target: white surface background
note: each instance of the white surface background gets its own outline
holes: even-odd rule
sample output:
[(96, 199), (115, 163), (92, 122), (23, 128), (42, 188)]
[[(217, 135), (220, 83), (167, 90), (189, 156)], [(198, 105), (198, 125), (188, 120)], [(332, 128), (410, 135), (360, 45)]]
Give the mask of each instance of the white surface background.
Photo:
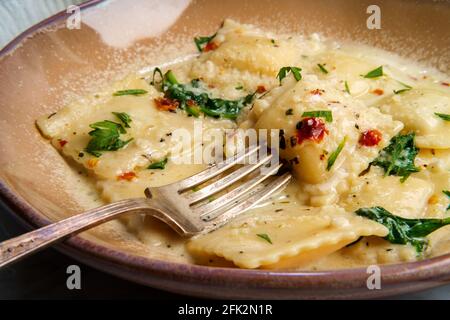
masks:
[[(65, 268), (70, 264), (77, 263), (50, 249), (16, 265), (0, 272), (0, 299), (41, 298), (118, 298), (125, 292), (134, 292), (134, 295), (127, 295), (127, 298), (141, 298), (168, 299), (175, 298), (178, 296), (148, 288), (141, 287), (82, 266), (86, 276), (85, 280), (90, 280), (86, 285), (87, 289), (77, 293), (68, 291), (65, 287)], [(84, 0), (0, 0), (0, 48), (4, 47), (11, 40), (32, 25), (58, 12), (66, 9), (69, 5), (82, 3)], [(17, 235), (25, 231), (13, 221), (11, 212), (0, 202), (0, 241)], [(450, 285), (433, 290), (399, 297), (401, 299), (443, 299), (450, 300)]]

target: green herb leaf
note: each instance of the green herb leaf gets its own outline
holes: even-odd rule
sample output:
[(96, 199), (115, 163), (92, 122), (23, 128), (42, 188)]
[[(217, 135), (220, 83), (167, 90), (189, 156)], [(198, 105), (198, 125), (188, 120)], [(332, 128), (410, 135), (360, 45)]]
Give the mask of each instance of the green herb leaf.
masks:
[(160, 161), (156, 162), (155, 162), (149, 165), (147, 169), (157, 169), (161, 170), (165, 169), (165, 167), (168, 161), (168, 158), (166, 158)]
[(131, 139), (124, 141), (120, 139), (120, 134), (124, 134), (127, 132), (122, 125), (108, 120), (103, 121), (94, 123), (89, 126), (94, 129), (88, 134), (92, 137), (87, 146), (85, 151), (92, 155), (96, 157), (100, 157), (102, 155), (102, 151), (115, 151), (122, 148), (134, 139)]
[(174, 74), (172, 70), (169, 70), (164, 76), (164, 81), (167, 81), (170, 85), (174, 85), (179, 84), (179, 83)]
[(146, 90), (140, 89), (130, 89), (126, 90), (121, 90), (114, 93), (113, 92), (113, 96), (119, 96), (132, 95), (137, 96), (142, 95), (148, 93)]
[(118, 113), (120, 112), (112, 112), (121, 122), (122, 120), (122, 122), (126, 128), (130, 128), (129, 122), (130, 124), (132, 121), (130, 115), (124, 112)]
[(324, 66), (325, 65), (320, 64), (317, 64), (317, 65), (321, 71), (325, 74), (326, 74), (330, 73), (328, 71)]
[(361, 208), (355, 212), (357, 215), (365, 217), (375, 221), (385, 226), (389, 231), (388, 235), (383, 239), (395, 244), (410, 244), (414, 246), (419, 254), (426, 249), (428, 241), (425, 237), (434, 231), (446, 225), (450, 225), (450, 218), (442, 219), (407, 219), (394, 215), (388, 211), (381, 207), (373, 207), (371, 208)]
[(267, 234), (257, 234), (257, 236), (268, 242), (268, 243), (273, 244), (270, 238)]
[(282, 67), (279, 71), (276, 78), (278, 78), (281, 86), (281, 84), (282, 80), (287, 76), (289, 72), (291, 72), (296, 80), (296, 81), (300, 81), (302, 78), (302, 77), (301, 73), (302, 69), (297, 67)]
[(302, 116), (303, 117), (307, 117), (324, 118), (327, 122), (331, 122), (333, 121), (332, 112), (327, 110), (321, 110), (317, 111), (308, 111), (303, 113)]
[[(181, 109), (185, 110), (189, 114), (198, 117), (201, 112), (210, 117), (219, 118), (236, 119), (243, 108), (252, 102), (255, 96), (255, 93), (248, 95), (236, 100), (229, 100), (211, 97), (202, 84), (200, 80), (196, 79), (192, 80), (190, 84), (180, 84), (171, 70), (164, 75), (164, 83), (163, 90), (166, 97), (178, 101)], [(189, 106), (193, 104), (196, 106)]]
[(383, 75), (383, 66), (381, 66), (369, 72), (365, 75), (362, 77), (367, 78), (374, 78), (379, 77)]
[(394, 94), (400, 94), (407, 91), (412, 90), (409, 88), (406, 88), (398, 90), (393, 90)]
[(399, 83), (405, 88), (397, 90), (393, 90), (394, 94), (400, 94), (404, 92), (408, 91), (412, 89), (412, 87), (400, 81), (397, 82)]
[(435, 113), (435, 115), (436, 115), (445, 121), (450, 121), (450, 114)]
[(237, 86), (234, 88), (237, 90), (242, 90), (245, 88), (241, 85)]
[[(152, 79), (153, 80), (149, 83), (153, 86), (155, 86), (157, 84), (161, 84), (161, 86), (163, 86), (164, 78), (163, 74), (160, 68), (156, 67), (153, 72)], [(159, 75), (160, 80), (158, 81), (156, 80), (156, 76)]]
[[(448, 190), (443, 190), (442, 192), (449, 198), (450, 198), (450, 191)], [(446, 209), (446, 210), (450, 210), (450, 203), (447, 208)]]
[(389, 145), (381, 151), (379, 156), (370, 164), (381, 167), (385, 170), (385, 175), (393, 175), (402, 177), (400, 181), (404, 183), (411, 173), (418, 172), (419, 170), (414, 163), (415, 158), (419, 151), (415, 146), (414, 140), (415, 138), (415, 133), (410, 133), (405, 135), (398, 135), (392, 139)]
[(215, 33), (215, 34), (211, 36), (206, 36), (196, 37), (195, 36), (194, 41), (199, 52), (203, 52), (204, 49), (206, 45), (210, 42), (216, 37), (217, 33)]
[(327, 164), (327, 171), (331, 171), (330, 170), (334, 164), (337, 158), (342, 151), (346, 143), (347, 139), (347, 137), (345, 137), (338, 146), (336, 150), (329, 156)]
[(347, 81), (345, 81), (345, 92), (348, 92), (346, 93), (351, 94), (349, 86)]

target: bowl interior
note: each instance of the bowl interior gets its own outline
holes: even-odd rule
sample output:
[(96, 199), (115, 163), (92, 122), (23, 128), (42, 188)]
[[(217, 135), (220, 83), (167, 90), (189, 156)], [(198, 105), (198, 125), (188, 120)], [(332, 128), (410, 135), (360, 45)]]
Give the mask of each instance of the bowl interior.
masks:
[[(225, 1), (207, 0), (190, 1), (186, 0), (122, 0), (118, 1), (90, 1), (92, 5), (81, 10), (81, 29), (67, 29), (67, 23), (71, 24), (76, 17), (68, 15), (61, 15), (29, 33), (27, 38), (4, 49), (0, 61), (0, 175), (4, 185), (4, 194), (17, 197), (20, 203), (35, 210), (20, 213), (36, 224), (44, 224), (43, 218), (53, 221), (81, 211), (93, 205), (87, 195), (96, 190), (83, 188), (81, 178), (39, 133), (35, 126), (35, 120), (39, 117), (57, 111), (69, 102), (97, 90), (112, 81), (144, 67), (157, 65), (194, 52), (193, 36), (212, 34), (227, 16), (244, 23), (252, 23), (266, 29), (278, 32), (321, 33), (328, 37), (365, 43), (389, 50), (448, 72), (450, 57), (448, 53), (450, 34), (450, 7), (444, 2), (378, 1), (381, 12), (381, 30), (369, 30), (365, 24), (369, 14), (365, 12), (372, 1), (346, 0), (324, 0), (308, 1), (286, 0), (229, 0)], [(112, 222), (84, 233), (83, 236), (99, 244), (135, 255), (169, 261), (186, 262), (181, 258), (151, 251), (131, 236), (117, 223)]]

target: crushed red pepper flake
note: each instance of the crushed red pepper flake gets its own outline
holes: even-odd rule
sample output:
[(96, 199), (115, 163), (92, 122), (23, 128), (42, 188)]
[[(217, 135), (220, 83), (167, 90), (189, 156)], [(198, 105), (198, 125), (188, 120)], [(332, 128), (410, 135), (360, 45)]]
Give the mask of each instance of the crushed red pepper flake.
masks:
[(372, 91), (372, 93), (380, 96), (384, 94), (384, 90), (379, 88), (375, 89)]
[(58, 141), (61, 148), (63, 148), (68, 142), (68, 141), (60, 139)]
[(216, 50), (218, 47), (218, 45), (214, 42), (210, 42), (204, 47), (203, 52), (207, 52)]
[(89, 159), (87, 162), (87, 166), (90, 168), (95, 168), (97, 165), (99, 161), (99, 159), (95, 159), (97, 158), (93, 159)]
[(169, 98), (161, 97), (163, 98), (158, 98), (154, 99), (156, 106), (159, 110), (166, 111), (174, 111), (178, 108), (179, 104), (179, 102), (175, 100)]
[(117, 180), (122, 180), (131, 181), (135, 178), (137, 177), (137, 176), (135, 172), (126, 172), (122, 174), (118, 176), (117, 175)]
[(194, 100), (190, 99), (191, 100), (187, 100), (187, 102), (186, 102), (188, 106), (195, 106), (196, 104), (196, 102)]
[(318, 143), (322, 141), (325, 135), (329, 133), (323, 120), (319, 118), (304, 118), (296, 125), (297, 131), (297, 140), (299, 145), (306, 140), (310, 140)]
[(378, 145), (379, 143), (382, 139), (382, 133), (375, 129), (373, 130), (368, 130), (362, 133), (359, 140), (359, 143), (364, 146), (370, 147)]
[(441, 85), (449, 87), (447, 86), (450, 86), (450, 84), (446, 82), (441, 82)]
[(260, 85), (259, 85), (256, 90), (257, 93), (261, 94), (266, 92), (268, 90), (264, 87), (266, 86)]
[(310, 90), (310, 94), (315, 95), (321, 95), (326, 91), (322, 89), (315, 89), (311, 91)]

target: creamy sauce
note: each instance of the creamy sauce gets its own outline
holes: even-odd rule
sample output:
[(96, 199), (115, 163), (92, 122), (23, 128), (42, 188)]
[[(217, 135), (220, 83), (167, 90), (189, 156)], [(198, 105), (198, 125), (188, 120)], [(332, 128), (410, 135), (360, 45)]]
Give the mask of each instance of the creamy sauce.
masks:
[[(417, 260), (450, 252), (450, 227), (445, 227), (429, 235), (430, 244), (425, 253), (419, 256), (411, 245), (393, 244), (383, 239), (388, 230), (382, 225), (354, 214), (358, 208), (380, 206), (396, 215), (407, 218), (447, 218), (449, 199), (442, 191), (450, 189), (450, 124), (434, 114), (450, 114), (450, 89), (444, 75), (377, 49), (351, 44), (341, 44), (318, 37), (280, 36), (265, 33), (253, 27), (227, 21), (214, 40), (213, 50), (169, 66), (164, 71), (171, 69), (181, 84), (199, 78), (206, 85), (211, 96), (227, 99), (238, 99), (257, 90), (263, 91), (252, 105), (244, 108), (237, 120), (189, 117), (185, 111), (178, 109), (173, 112), (159, 110), (156, 100), (163, 98), (163, 93), (150, 83), (152, 72), (141, 75), (132, 75), (102, 93), (66, 107), (53, 116), (38, 120), (39, 128), (58, 150), (76, 166), (84, 168), (95, 184), (105, 203), (143, 196), (145, 188), (176, 182), (204, 169), (207, 164), (177, 164), (170, 158), (177, 143), (172, 138), (173, 132), (182, 127), (193, 134), (196, 120), (201, 119), (204, 132), (236, 128), (283, 129), (287, 138), (296, 135), (296, 126), (305, 111), (330, 110), (334, 121), (326, 123), (327, 133), (320, 143), (307, 141), (280, 151), (285, 160), (301, 159), (291, 166), (296, 179), (281, 194), (213, 233), (195, 238), (187, 244), (168, 227), (151, 217), (129, 216), (120, 219), (130, 233), (148, 246), (165, 251), (170, 255), (183, 256), (187, 262), (224, 266), (238, 266), (246, 268), (286, 268), (308, 270), (331, 269)], [(385, 176), (382, 167), (371, 167), (369, 172), (360, 175), (397, 134), (416, 132), (416, 144), (421, 150), (414, 163), (422, 170), (412, 174), (403, 184), (398, 176)], [(107, 120), (119, 122), (112, 112), (127, 113), (132, 121), (120, 139), (134, 139), (125, 146), (115, 151), (107, 151), (96, 157), (84, 151), (90, 140), (91, 123)], [(367, 147), (359, 145), (360, 135), (370, 129), (377, 129), (383, 137), (377, 146)], [(298, 66), (302, 68), (302, 79), (298, 82), (291, 73), (280, 84), (276, 76), (281, 67)], [(327, 165), (330, 155), (345, 138), (346, 143), (330, 170)], [(372, 78), (360, 76), (383, 65), (384, 76)], [(114, 96), (115, 91), (144, 89), (146, 94)], [(169, 158), (164, 170), (148, 169), (149, 164)], [(266, 234), (273, 243), (269, 242), (256, 234)], [(190, 141), (187, 145), (199, 147), (198, 143)]]

